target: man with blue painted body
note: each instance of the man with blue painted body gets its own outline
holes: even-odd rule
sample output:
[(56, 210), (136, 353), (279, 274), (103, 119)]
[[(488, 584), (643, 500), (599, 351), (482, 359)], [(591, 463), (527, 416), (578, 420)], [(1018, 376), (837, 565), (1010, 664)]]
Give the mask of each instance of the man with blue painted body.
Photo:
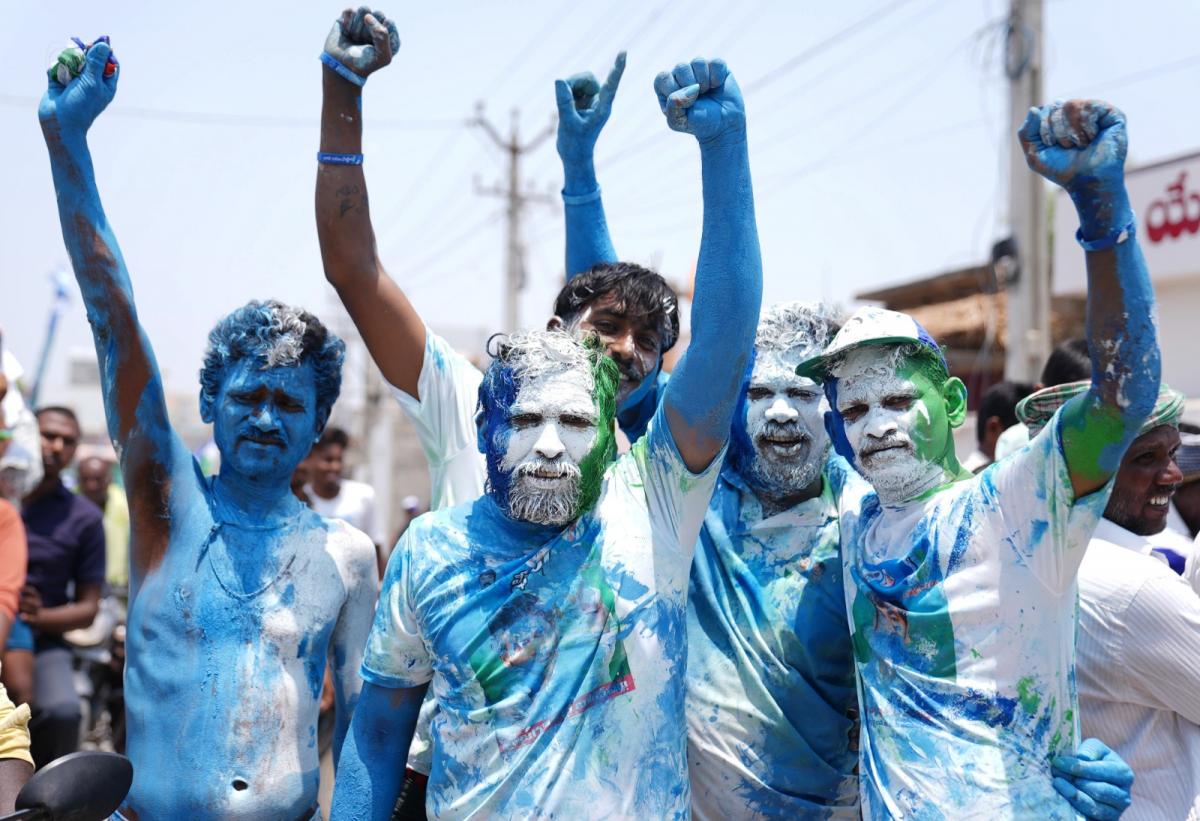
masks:
[(386, 819), (401, 785), (395, 763), (407, 751), (422, 694), (431, 685), (439, 708), (433, 721), (434, 755), (427, 806), (432, 816), (687, 818), (689, 808), (684, 710), (685, 602), (690, 559), (720, 461), (754, 334), (761, 281), (741, 96), (722, 62), (697, 60), (655, 85), (670, 128), (694, 134), (700, 145), (704, 184), (704, 228), (697, 273), (691, 350), (677, 368), (646, 432), (625, 456), (612, 464), (617, 365), (596, 346), (556, 329), (513, 337), (498, 350), (479, 390), (478, 439), (487, 463), (488, 494), (472, 503), (423, 516), (411, 525), (392, 556), (363, 669), (366, 683), (340, 769), (334, 817)]
[[(823, 379), (831, 410), (827, 421), (834, 444), (871, 485), (843, 491), (839, 504), (844, 579), (862, 712), (860, 775), (864, 816), (915, 818), (1072, 818), (1074, 813), (1051, 787), (1051, 762), (1076, 775), (1107, 763), (1062, 758), (1079, 736), (1074, 680), (1075, 576), (1092, 531), (1103, 513), (1120, 458), (1155, 405), (1160, 369), (1151, 291), (1123, 181), (1126, 141), (1124, 115), (1103, 102), (1076, 101), (1032, 110), (1019, 135), (1030, 167), (1068, 190), (1080, 216), (1079, 240), (1088, 253), (1088, 341), (1094, 374), (1087, 393), (1067, 403), (1028, 446), (975, 476), (960, 468), (950, 432), (964, 420), (967, 392), (959, 379), (949, 377), (941, 351), (911, 316), (864, 308), (848, 321), (822, 356), (801, 365), (799, 374)], [(1129, 802), (1118, 785), (1105, 788), (1110, 815)], [(1075, 786), (1055, 781), (1063, 794), (1076, 797)]]
[(200, 414), (211, 424), (222, 459), (219, 475), (206, 478), (170, 424), (154, 352), (137, 316), (129, 274), (99, 198), (85, 134), (116, 93), (120, 69), (105, 75), (110, 46), (99, 41), (87, 50), (81, 73), (62, 86), (53, 73), (38, 111), (51, 161), (64, 239), (89, 314), (99, 361), (109, 429), (128, 484), (132, 534), (125, 697), (128, 711), (127, 752), (135, 767), (134, 782), (119, 817), (133, 819), (311, 819), (317, 816), (318, 765), (316, 735), (323, 672), (328, 662), (333, 668), (338, 714), (337, 745), (344, 736), (360, 684), (358, 672), (376, 593), (375, 555), (369, 538), (341, 523), (320, 519), (290, 493), (290, 476), (321, 433), (339, 391), (344, 345), (311, 314), (276, 302), (251, 302), (222, 319), (211, 332), (201, 375)]

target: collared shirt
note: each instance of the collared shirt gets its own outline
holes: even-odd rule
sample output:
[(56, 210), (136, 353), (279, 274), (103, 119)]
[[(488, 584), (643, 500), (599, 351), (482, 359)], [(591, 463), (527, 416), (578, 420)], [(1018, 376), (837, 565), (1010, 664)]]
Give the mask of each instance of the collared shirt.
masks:
[(843, 492), (839, 507), (845, 589), (858, 676), (861, 709), (860, 776), (864, 817), (922, 819), (1075, 819), (1074, 810), (1052, 788), (1050, 757), (1075, 750), (1078, 730), (1074, 681), (1075, 574), (1113, 485), (1076, 500), (1064, 459), (1057, 415), (1025, 448), (930, 497), (900, 506), (883, 506), (873, 490)]
[(101, 510), (89, 500), (69, 491), (60, 481), (44, 495), (23, 507), (22, 514), (28, 541), (28, 563), (27, 582), (37, 588), (44, 607), (56, 607), (70, 602), (67, 592), (70, 581), (77, 586), (89, 584), (103, 584), (105, 580), (105, 539)]
[(833, 457), (826, 469), (822, 494), (765, 519), (758, 498), (729, 466), (723, 470), (708, 511), (692, 565), (688, 609), (688, 753), (694, 819), (858, 819), (857, 710), (853, 657), (846, 615), (839, 548), (836, 498), (850, 468), (840, 457)]
[(1179, 821), (1200, 819), (1200, 597), (1159, 558), (1151, 553), (1158, 537), (1142, 537), (1103, 519), (1091, 541), (1079, 572), (1079, 629), (1076, 651), (1081, 725), (1085, 735), (1099, 737), (1120, 754), (1134, 771), (1133, 802), (1123, 817), (1127, 821)]
[(690, 562), (724, 452), (701, 474), (691, 474), (678, 452), (660, 409), (647, 434), (607, 470), (598, 503), (564, 529), (509, 519), (488, 495), (462, 506), (425, 514), (408, 527), (390, 561), (362, 667), (363, 679), (380, 687), (407, 688), (430, 682), (439, 707), (431, 725), (435, 744), (426, 804), (433, 817), (685, 819), (689, 812), (684, 701), (686, 662), (686, 601)]

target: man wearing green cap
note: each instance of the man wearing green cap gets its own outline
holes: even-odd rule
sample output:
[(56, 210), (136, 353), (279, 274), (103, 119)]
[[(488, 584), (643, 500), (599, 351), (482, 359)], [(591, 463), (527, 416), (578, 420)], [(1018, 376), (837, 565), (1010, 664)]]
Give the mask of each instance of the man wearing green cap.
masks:
[[(1183, 477), (1175, 457), (1180, 444), (1179, 419), (1184, 407), (1184, 396), (1162, 384), (1156, 406), (1122, 459), (1104, 517), (1092, 538), (1079, 571), (1079, 629), (1077, 647), (1081, 726), (1086, 734), (1101, 734), (1137, 772), (1126, 820), (1200, 818), (1200, 598), (1157, 552), (1164, 539), (1171, 498)], [(1034, 433), (1048, 422), (1059, 405), (1086, 391), (1090, 383), (1076, 382), (1045, 389), (1024, 400), (1018, 408), (1019, 417)]]
[[(798, 372), (822, 378), (831, 407), (827, 425), (835, 446), (868, 481), (869, 487), (844, 491), (839, 505), (845, 587), (861, 705), (860, 778), (864, 818), (1074, 818), (1074, 812), (1050, 784), (1051, 760), (1071, 771), (1103, 767), (1104, 761), (1063, 760), (1079, 736), (1074, 687), (1075, 575), (1092, 532), (1103, 513), (1121, 457), (1153, 410), (1160, 369), (1150, 287), (1123, 181), (1126, 140), (1123, 114), (1103, 102), (1076, 101), (1032, 110), (1019, 134), (1030, 168), (1067, 189), (1081, 218), (1078, 240), (1087, 252), (1089, 349), (1094, 374), (1086, 393), (1067, 402), (1026, 448), (973, 477), (959, 465), (950, 435), (966, 415), (966, 389), (949, 375), (939, 347), (911, 317), (875, 308), (858, 312), (839, 332), (824, 355), (801, 365)], [(1127, 801), (1114, 786), (1109, 817), (1115, 817)]]

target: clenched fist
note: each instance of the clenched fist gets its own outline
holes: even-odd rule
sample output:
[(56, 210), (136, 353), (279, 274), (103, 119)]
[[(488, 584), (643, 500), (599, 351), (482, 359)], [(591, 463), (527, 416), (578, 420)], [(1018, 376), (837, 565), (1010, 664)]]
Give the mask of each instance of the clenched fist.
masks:
[(348, 69), (360, 76), (365, 77), (389, 64), (400, 47), (400, 40), (395, 23), (387, 19), (383, 12), (363, 6), (356, 10), (346, 9), (334, 24), (326, 40), (324, 51)]

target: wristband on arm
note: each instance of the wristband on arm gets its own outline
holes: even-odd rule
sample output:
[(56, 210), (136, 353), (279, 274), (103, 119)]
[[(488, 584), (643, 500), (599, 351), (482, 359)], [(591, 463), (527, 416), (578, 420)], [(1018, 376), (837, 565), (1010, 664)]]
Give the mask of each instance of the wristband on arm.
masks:
[(360, 153), (345, 153), (317, 152), (317, 159), (319, 163), (329, 165), (363, 165), (364, 155)]
[(1136, 236), (1136, 216), (1134, 216), (1127, 225), (1095, 240), (1088, 240), (1084, 239), (1081, 228), (1077, 230), (1076, 235), (1077, 240), (1084, 250), (1089, 252), (1109, 250), (1122, 243)]
[(359, 75), (355, 73), (326, 52), (321, 52), (319, 59), (323, 64), (343, 78), (359, 87), (364, 87), (367, 78)]
[(601, 190), (598, 185), (594, 191), (585, 194), (577, 195), (568, 195), (564, 190), (562, 193), (562, 198), (565, 205), (584, 205), (595, 201), (601, 199)]

